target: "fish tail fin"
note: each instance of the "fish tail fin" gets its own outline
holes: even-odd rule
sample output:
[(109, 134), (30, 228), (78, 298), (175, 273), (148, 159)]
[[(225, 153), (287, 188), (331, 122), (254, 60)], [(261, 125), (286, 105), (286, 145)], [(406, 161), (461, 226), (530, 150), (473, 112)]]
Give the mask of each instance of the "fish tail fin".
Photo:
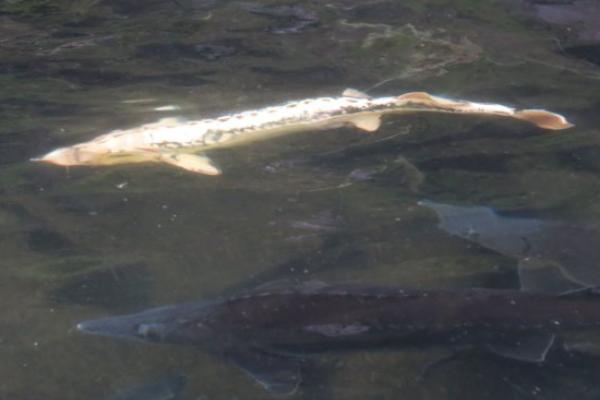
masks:
[(566, 120), (566, 118), (559, 114), (540, 109), (526, 109), (524, 110), (515, 111), (514, 115), (516, 118), (530, 122), (542, 128), (550, 130), (560, 130), (569, 128), (575, 126)]
[(534, 124), (541, 128), (552, 130), (560, 130), (569, 128), (575, 126), (569, 122), (562, 115), (554, 113), (541, 109), (532, 109), (518, 110), (498, 104), (479, 103), (459, 100), (455, 100), (431, 95), (425, 92), (409, 92), (395, 98), (395, 102), (398, 110), (421, 111), (443, 112), (465, 114), (493, 115), (514, 118), (526, 121)]

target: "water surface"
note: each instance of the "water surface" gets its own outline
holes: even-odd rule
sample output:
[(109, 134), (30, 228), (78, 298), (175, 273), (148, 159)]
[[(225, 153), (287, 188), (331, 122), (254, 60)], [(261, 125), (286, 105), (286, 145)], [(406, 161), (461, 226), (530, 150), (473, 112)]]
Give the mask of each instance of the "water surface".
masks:
[[(227, 293), (279, 279), (368, 282), (430, 288), (517, 287), (517, 260), (438, 229), (436, 214), (416, 203), (423, 199), (466, 206), (488, 206), (516, 215), (591, 225), (600, 220), (598, 116), (600, 72), (598, 49), (600, 11), (593, 1), (577, 0), (550, 4), (532, 0), (478, 1), (456, 0), (283, 1), (119, 0), (13, 0), (0, 3), (0, 234), (2, 302), (0, 306), (0, 397), (14, 399), (60, 399), (103, 398), (128, 387), (181, 370), (187, 377), (186, 399), (261, 399), (269, 396), (233, 366), (189, 348), (152, 346), (84, 336), (73, 330), (76, 321)], [(210, 153), (225, 172), (221, 177), (198, 176), (163, 165), (61, 168), (27, 161), (57, 147), (84, 141), (113, 129), (131, 127), (169, 116), (199, 119), (300, 98), (340, 94), (348, 86), (376, 96), (423, 90), (439, 95), (561, 112), (577, 125), (570, 131), (551, 133), (514, 121), (429, 114), (387, 118), (381, 129), (371, 136), (350, 128), (300, 134)], [(571, 356), (543, 367), (484, 357), (469, 357), (438, 368), (424, 381), (418, 379), (422, 366), (442, 355), (439, 349), (325, 355), (294, 397), (310, 399), (416, 399), (597, 398), (599, 365), (593, 357)], [(296, 14), (271, 6), (295, 6)]]

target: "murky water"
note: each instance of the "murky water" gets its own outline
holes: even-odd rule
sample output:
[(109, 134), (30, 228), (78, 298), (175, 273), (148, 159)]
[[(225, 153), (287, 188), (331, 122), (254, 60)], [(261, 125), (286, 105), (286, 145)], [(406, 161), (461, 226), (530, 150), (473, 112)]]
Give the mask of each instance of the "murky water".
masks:
[[(477, 1), (457, 0), (212, 1), (192, 0), (6, 0), (0, 3), (0, 284), (0, 399), (99, 399), (123, 389), (175, 373), (186, 375), (185, 399), (262, 399), (270, 396), (242, 372), (219, 359), (183, 346), (157, 346), (82, 335), (73, 328), (79, 320), (220, 295), (281, 279), (380, 283), (419, 288), (517, 287), (517, 258), (440, 230), (435, 212), (416, 203), (423, 199), (466, 206), (485, 205), (513, 215), (560, 221), (577, 226), (595, 226), (600, 219), (599, 63), (600, 9), (594, 1), (538, 2), (534, 0)], [(337, 95), (350, 86), (377, 96), (422, 90), (440, 95), (564, 113), (577, 127), (563, 132), (548, 133), (527, 124), (506, 120), (434, 115), (388, 117), (379, 131), (370, 135), (348, 128), (292, 135), (255, 144), (210, 152), (225, 173), (218, 177), (195, 175), (168, 166), (149, 164), (66, 169), (27, 161), (57, 147), (84, 141), (113, 129), (130, 127), (170, 116), (198, 119), (308, 97)], [(294, 398), (317, 399), (592, 399), (598, 397), (599, 359), (576, 353), (536, 366), (477, 354), (438, 367), (421, 380), (423, 366), (441, 357), (445, 349), (428, 348), (326, 355), (319, 357)], [(575, 229), (577, 251), (568, 257), (591, 285), (600, 283), (600, 269), (592, 239)]]

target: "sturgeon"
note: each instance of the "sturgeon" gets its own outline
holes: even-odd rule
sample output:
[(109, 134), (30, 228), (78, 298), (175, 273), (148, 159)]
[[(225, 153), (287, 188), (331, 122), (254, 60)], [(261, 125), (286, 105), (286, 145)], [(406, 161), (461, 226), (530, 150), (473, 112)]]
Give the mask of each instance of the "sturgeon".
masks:
[(346, 126), (353, 126), (365, 132), (374, 132), (380, 127), (382, 115), (422, 112), (431, 112), (509, 117), (530, 122), (543, 129), (560, 130), (574, 126), (561, 115), (540, 109), (517, 110), (506, 106), (442, 98), (422, 92), (413, 92), (395, 96), (373, 98), (355, 89), (346, 89), (340, 97), (321, 97), (302, 100), (256, 110), (230, 114), (213, 119), (187, 120), (168, 118), (129, 129), (115, 130), (86, 142), (56, 149), (41, 157), (31, 160), (66, 166), (81, 165), (107, 165), (146, 162), (166, 163), (192, 172), (210, 175), (221, 175), (221, 169), (202, 152), (216, 148), (233, 146), (295, 132), (328, 129)]
[(583, 288), (557, 293), (555, 289), (566, 286), (560, 281), (564, 278), (557, 269), (545, 268), (520, 272), (524, 282), (536, 282), (535, 289), (542, 290), (545, 284), (552, 288), (552, 293), (539, 291), (486, 289), (444, 290), (410, 289), (386, 286), (344, 285), (329, 285), (313, 282), (287, 288), (266, 287), (230, 297), (150, 309), (138, 313), (79, 322), (77, 329), (88, 333), (149, 342), (195, 346), (234, 363), (269, 391), (281, 394), (292, 394), (301, 382), (301, 367), (306, 361), (306, 356), (325, 352), (383, 348), (391, 346), (443, 346), (456, 350), (473, 346), (513, 360), (541, 363), (555, 343), (556, 335), (566, 331), (600, 327), (600, 296), (596, 288)]

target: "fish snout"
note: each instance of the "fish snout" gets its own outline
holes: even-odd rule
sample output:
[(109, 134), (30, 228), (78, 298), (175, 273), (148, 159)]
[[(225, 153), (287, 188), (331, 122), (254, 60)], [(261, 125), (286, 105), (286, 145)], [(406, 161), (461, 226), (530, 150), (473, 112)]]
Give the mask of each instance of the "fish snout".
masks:
[(56, 149), (39, 158), (33, 158), (32, 161), (49, 163), (63, 166), (82, 165), (87, 165), (100, 163), (103, 158), (110, 153), (109, 149), (103, 144), (92, 144), (92, 145), (85, 143), (68, 147), (64, 147)]
[(105, 328), (106, 331), (106, 327), (104, 323), (103, 325), (103, 320), (90, 320), (88, 321), (83, 321), (76, 324), (76, 329), (81, 332), (94, 334), (97, 333), (104, 333), (102, 328)]
[(87, 332), (88, 330), (87, 324), (85, 322), (81, 322), (76, 324), (76, 329), (79, 331), (83, 332)]
[(118, 337), (125, 337), (136, 338), (137, 321), (131, 319), (127, 317), (122, 316), (120, 317), (108, 317), (99, 319), (83, 321), (76, 324), (76, 329), (81, 332), (89, 334)]
[(76, 148), (59, 148), (48, 153), (40, 157), (36, 158), (32, 158), (31, 161), (38, 162), (44, 162), (59, 165), (65, 166), (76, 165), (84, 163), (82, 159), (81, 154)]

